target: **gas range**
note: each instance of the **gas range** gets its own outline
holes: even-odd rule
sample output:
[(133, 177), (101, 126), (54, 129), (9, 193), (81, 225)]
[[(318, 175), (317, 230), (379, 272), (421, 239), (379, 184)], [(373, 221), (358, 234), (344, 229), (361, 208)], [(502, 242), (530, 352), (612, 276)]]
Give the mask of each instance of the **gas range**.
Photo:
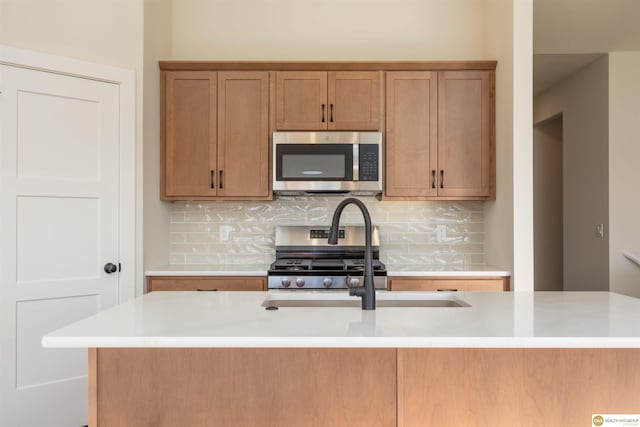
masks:
[[(276, 230), (276, 259), (271, 265), (268, 271), (268, 289), (322, 289), (331, 290), (362, 286), (365, 229), (361, 226), (348, 226), (340, 227), (338, 245), (328, 245), (329, 227), (288, 226), (278, 226)], [(387, 273), (385, 265), (379, 260), (379, 229), (374, 225), (372, 234), (373, 254), (374, 284), (377, 289), (387, 289)]]

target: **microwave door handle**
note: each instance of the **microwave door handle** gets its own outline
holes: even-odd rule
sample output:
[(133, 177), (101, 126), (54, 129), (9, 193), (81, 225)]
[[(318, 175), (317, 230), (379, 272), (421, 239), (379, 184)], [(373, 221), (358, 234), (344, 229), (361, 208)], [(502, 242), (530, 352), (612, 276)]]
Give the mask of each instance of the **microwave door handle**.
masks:
[(353, 163), (352, 180), (355, 181), (359, 181), (359, 144), (353, 144), (353, 154), (352, 152), (353, 159)]

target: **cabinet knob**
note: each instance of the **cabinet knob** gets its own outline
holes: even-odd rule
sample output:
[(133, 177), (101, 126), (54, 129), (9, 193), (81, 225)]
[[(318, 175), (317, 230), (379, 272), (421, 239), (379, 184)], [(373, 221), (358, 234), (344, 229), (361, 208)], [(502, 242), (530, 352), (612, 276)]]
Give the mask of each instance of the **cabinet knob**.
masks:
[(324, 123), (325, 123), (325, 104), (323, 104), (325, 103), (321, 104), (322, 116), (321, 122)]
[(108, 263), (104, 265), (104, 269), (105, 273), (109, 274), (116, 273), (114, 272), (118, 271), (118, 266), (113, 263)]
[(334, 105), (332, 102), (330, 105), (330, 122), (334, 122), (333, 115)]

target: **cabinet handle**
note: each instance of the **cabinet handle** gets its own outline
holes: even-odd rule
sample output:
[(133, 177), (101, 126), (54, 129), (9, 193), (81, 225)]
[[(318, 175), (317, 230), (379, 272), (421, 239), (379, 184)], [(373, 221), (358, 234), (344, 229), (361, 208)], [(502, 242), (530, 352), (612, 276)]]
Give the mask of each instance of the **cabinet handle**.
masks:
[(436, 188), (436, 184), (435, 182), (436, 176), (436, 172), (437, 171), (433, 170), (431, 172), (432, 183), (431, 181), (431, 188), (434, 189)]
[(210, 173), (210, 183), (211, 189), (215, 189), (215, 170), (211, 170)]
[(223, 170), (219, 170), (219, 189), (223, 189)]
[(323, 124), (325, 121), (325, 104), (323, 104), (325, 103), (321, 104), (322, 114), (322, 120), (321, 120)]
[(197, 291), (201, 292), (202, 291), (217, 291), (219, 290), (214, 288), (212, 289), (202, 289), (198, 288)]
[(334, 122), (333, 115), (334, 104), (332, 102), (330, 105), (330, 122)]
[(443, 288), (438, 288), (437, 291), (440, 292), (457, 292), (458, 290), (459, 289), (453, 288), (449, 289)]
[(440, 170), (440, 188), (444, 188), (444, 170)]

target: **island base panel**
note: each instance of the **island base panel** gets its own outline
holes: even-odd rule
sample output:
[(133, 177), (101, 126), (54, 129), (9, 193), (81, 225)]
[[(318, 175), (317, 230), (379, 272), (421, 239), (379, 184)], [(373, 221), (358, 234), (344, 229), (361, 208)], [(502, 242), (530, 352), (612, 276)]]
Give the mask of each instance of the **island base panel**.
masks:
[(453, 427), (461, 426), (532, 427), (541, 425), (571, 427), (592, 426), (592, 414), (640, 414), (640, 349), (398, 349), (398, 427), (444, 426)]
[(94, 389), (89, 391), (91, 427), (124, 426), (250, 426), (254, 427), (321, 426), (351, 427), (370, 426), (390, 427), (396, 425), (396, 349), (261, 349), (101, 348), (90, 350), (90, 374), (96, 377), (89, 382)]
[(428, 426), (507, 426), (530, 427), (545, 425), (568, 427), (590, 425), (592, 413), (640, 414), (640, 349), (475, 349), (184, 349), (106, 349), (89, 350), (89, 405), (90, 426), (279, 426), (397, 426), (401, 427)]

